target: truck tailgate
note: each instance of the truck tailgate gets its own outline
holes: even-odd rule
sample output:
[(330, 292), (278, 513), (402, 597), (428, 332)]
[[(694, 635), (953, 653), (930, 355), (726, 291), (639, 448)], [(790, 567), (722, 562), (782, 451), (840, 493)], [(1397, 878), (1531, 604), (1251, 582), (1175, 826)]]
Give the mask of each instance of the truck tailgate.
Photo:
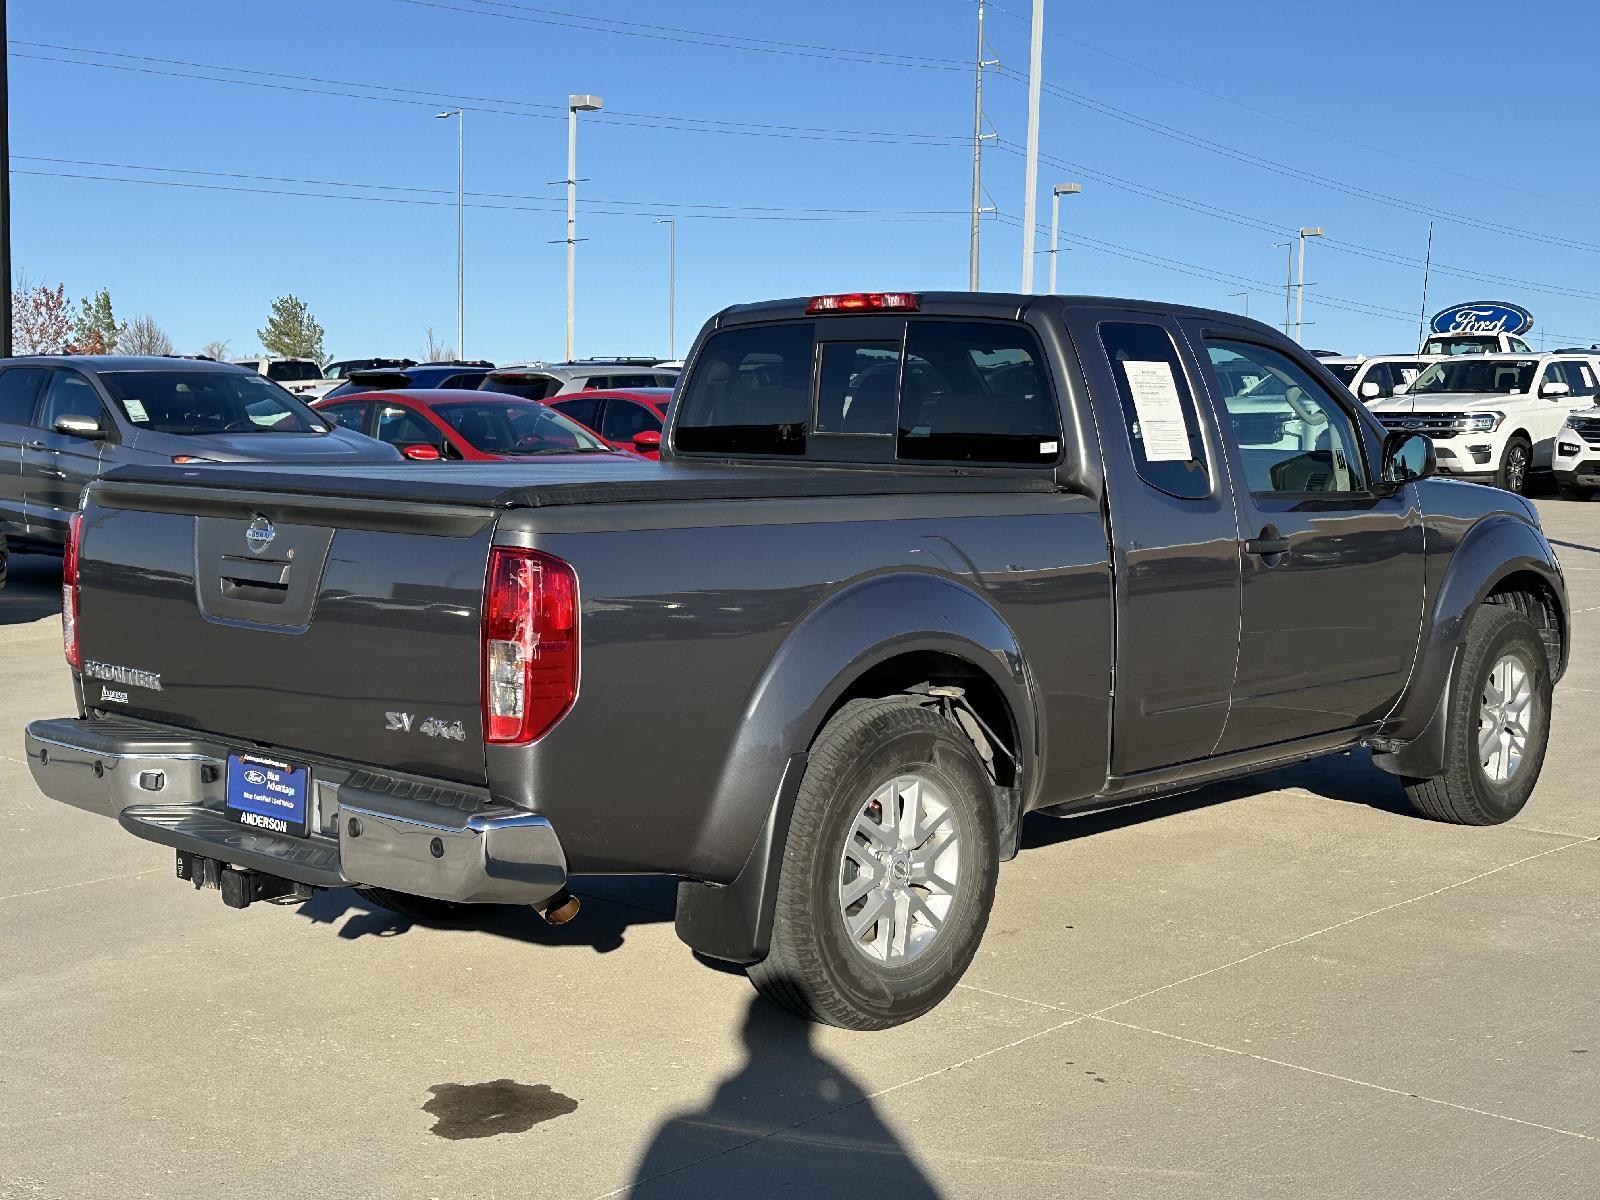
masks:
[(261, 746), (383, 766), (436, 778), (481, 785), (485, 777), (481, 708), (480, 613), (494, 514), (488, 509), (229, 492), (100, 484), (89, 495), (80, 545), (79, 616), (85, 702), (89, 707), (210, 733), (248, 749)]

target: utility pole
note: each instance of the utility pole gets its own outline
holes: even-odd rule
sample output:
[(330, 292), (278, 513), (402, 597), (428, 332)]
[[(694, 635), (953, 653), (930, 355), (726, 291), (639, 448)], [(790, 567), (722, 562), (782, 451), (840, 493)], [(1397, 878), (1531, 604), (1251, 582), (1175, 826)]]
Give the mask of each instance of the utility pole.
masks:
[(663, 217), (655, 219), (654, 224), (666, 224), (669, 229), (669, 262), (668, 313), (669, 335), (669, 359), (676, 359), (675, 344), (675, 285), (676, 265), (675, 238), (676, 226), (674, 217)]
[(462, 108), (436, 113), (436, 119), (456, 118), (458, 128), (458, 183), (457, 194), (458, 226), (456, 306), (456, 357), (462, 360), (466, 358), (464, 339), (464, 113)]
[(1282, 330), (1285, 336), (1289, 335), (1291, 319), (1294, 270), (1294, 239), (1283, 243), (1274, 243), (1272, 248), (1287, 248), (1288, 253), (1284, 296), (1285, 306)]
[(576, 215), (577, 154), (577, 114), (581, 111), (599, 111), (602, 107), (602, 98), (589, 94), (571, 94), (569, 98), (567, 196), (565, 356), (570, 363), (575, 355), (574, 338)]
[(1422, 291), (1422, 297), (1419, 315), (1418, 338), (1417, 343), (1420, 350), (1425, 343), (1425, 329), (1427, 306), (1427, 300), (1431, 270), (1431, 246), (1433, 238), (1434, 223), (1430, 220), (1428, 229), (1427, 246), (1425, 258), (1425, 267)]
[(1048, 290), (1051, 295), (1057, 294), (1057, 272), (1060, 202), (1062, 195), (1080, 194), (1083, 186), (1078, 182), (1057, 183), (1052, 190), (1052, 208), (1049, 256)]
[(971, 212), (969, 263), (969, 291), (980, 291), (980, 261), (981, 219), (983, 212), (982, 155), (983, 143), (994, 138), (996, 134), (984, 131), (986, 120), (983, 101), (984, 73), (987, 68), (998, 64), (998, 59), (986, 59), (986, 41), (984, 31), (986, 0), (977, 0), (977, 44), (975, 64), (975, 83)]
[(1306, 240), (1311, 237), (1320, 237), (1324, 235), (1324, 227), (1301, 227), (1298, 232), (1298, 279), (1296, 288), (1295, 337), (1297, 343), (1302, 343), (1304, 273)]
[(1236, 293), (1229, 294), (1229, 298), (1243, 297), (1243, 315), (1248, 318), (1249, 316), (1249, 297), (1250, 293), (1247, 290)]
[(1044, 0), (1033, 0), (1031, 30), (1028, 105), (1028, 121), (1026, 147), (1021, 288), (1022, 293), (1031, 293), (1033, 289), (1036, 217), (1043, 40), (1044, 32)]
[(10, 191), (8, 43), (7, 39), (6, 0), (0, 0), (0, 276), (5, 288), (4, 302), (0, 306), (0, 357), (11, 357), (13, 349), (12, 303), (13, 275), (11, 248), (11, 206)]

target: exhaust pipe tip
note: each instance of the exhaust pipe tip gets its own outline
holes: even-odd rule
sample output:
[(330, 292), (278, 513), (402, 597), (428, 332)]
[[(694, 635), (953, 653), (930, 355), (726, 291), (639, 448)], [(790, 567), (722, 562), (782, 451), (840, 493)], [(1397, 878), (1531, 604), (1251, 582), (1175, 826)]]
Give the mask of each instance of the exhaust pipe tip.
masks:
[(554, 926), (560, 926), (569, 922), (578, 915), (581, 905), (580, 899), (563, 888), (541, 904), (534, 907), (545, 923)]

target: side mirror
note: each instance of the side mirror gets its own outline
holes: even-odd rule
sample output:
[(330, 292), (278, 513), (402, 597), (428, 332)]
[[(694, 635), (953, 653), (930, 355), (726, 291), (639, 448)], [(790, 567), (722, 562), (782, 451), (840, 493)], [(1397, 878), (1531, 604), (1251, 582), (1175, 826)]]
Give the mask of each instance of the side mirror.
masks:
[(408, 459), (416, 461), (440, 461), (443, 457), (438, 447), (428, 444), (411, 444), (400, 448), (403, 456)]
[(1367, 400), (1379, 398), (1381, 394), (1381, 388), (1375, 381), (1366, 381), (1361, 384), (1359, 392), (1360, 396), (1363, 400)]
[(1392, 390), (1392, 395), (1396, 396), (1405, 394), (1409, 391), (1410, 385), (1403, 382), (1395, 384)]
[(1394, 431), (1386, 437), (1383, 448), (1381, 478), (1383, 483), (1398, 486), (1411, 481), (1428, 477), (1436, 473), (1435, 449), (1431, 438), (1423, 434)]
[(658, 453), (661, 445), (661, 432), (657, 430), (647, 430), (635, 434), (632, 440), (633, 448), (639, 453)]
[(1540, 389), (1540, 396), (1548, 398), (1555, 398), (1570, 395), (1571, 388), (1568, 383), (1559, 381), (1551, 381), (1543, 384)]
[(103, 440), (107, 435), (99, 420), (93, 417), (74, 415), (64, 415), (56, 419), (53, 428), (55, 432), (68, 436), (92, 440)]

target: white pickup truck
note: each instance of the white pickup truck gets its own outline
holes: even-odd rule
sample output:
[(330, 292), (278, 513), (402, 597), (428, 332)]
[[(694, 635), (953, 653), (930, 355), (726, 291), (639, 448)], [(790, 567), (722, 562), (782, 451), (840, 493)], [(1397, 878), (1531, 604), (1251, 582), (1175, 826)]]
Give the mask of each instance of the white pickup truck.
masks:
[(1376, 417), (1389, 429), (1425, 433), (1434, 441), (1439, 472), (1482, 479), (1514, 492), (1525, 492), (1531, 471), (1553, 469), (1557, 436), (1573, 412), (1594, 407), (1600, 388), (1600, 357), (1562, 353), (1545, 355), (1477, 354), (1436, 361), (1410, 384), (1397, 387), (1393, 396), (1368, 405)]

